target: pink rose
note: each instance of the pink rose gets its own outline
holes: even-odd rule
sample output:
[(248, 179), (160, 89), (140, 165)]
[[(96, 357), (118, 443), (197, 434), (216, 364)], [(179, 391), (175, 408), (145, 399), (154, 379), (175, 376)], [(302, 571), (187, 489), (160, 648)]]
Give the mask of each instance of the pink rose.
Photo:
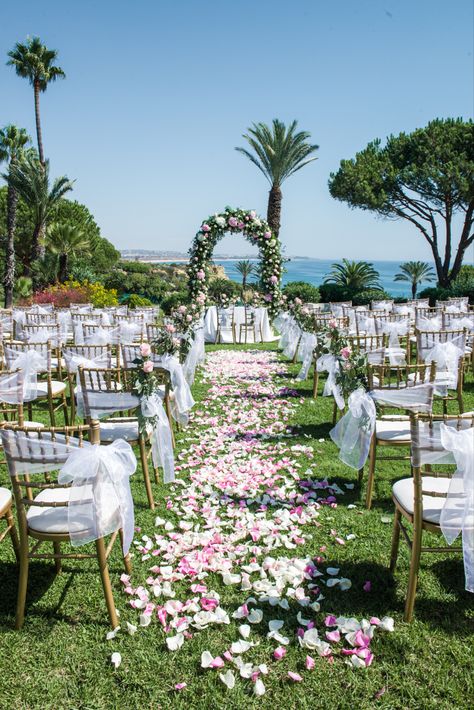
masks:
[(205, 273), (201, 268), (196, 274), (197, 279), (203, 281), (205, 278)]
[(270, 294), (265, 294), (264, 296), (264, 300), (267, 302), (271, 302), (272, 300), (272, 295)]
[(228, 220), (228, 225), (231, 227), (237, 227), (238, 223), (238, 220), (234, 217), (230, 217)]
[(151, 348), (149, 344), (147, 343), (142, 343), (140, 346), (140, 353), (142, 357), (147, 357), (149, 356), (151, 352)]
[(266, 231), (263, 236), (264, 236), (265, 239), (270, 239), (271, 237), (271, 233), (270, 231)]
[(201, 226), (201, 231), (204, 232), (209, 232), (210, 230), (209, 224), (205, 223)]
[(302, 305), (302, 300), (300, 298), (296, 297), (294, 300), (294, 304), (298, 306), (301, 305)]
[(252, 209), (249, 213), (249, 215), (251, 219), (255, 219), (256, 217), (256, 212), (253, 210)]
[(245, 225), (244, 222), (240, 221), (239, 221), (237, 225), (239, 229), (243, 229)]
[(148, 374), (152, 372), (154, 368), (154, 366), (153, 361), (149, 360), (148, 360), (144, 362), (142, 367), (143, 371), (144, 372)]
[(179, 338), (173, 338), (172, 341), (174, 348), (179, 348), (181, 343)]
[(182, 305), (178, 307), (178, 312), (181, 313), (186, 313), (187, 309), (185, 305)]
[(272, 275), (270, 279), (270, 282), (273, 284), (277, 284), (278, 282), (278, 277), (274, 275)]
[(174, 333), (176, 330), (175, 326), (172, 324), (167, 324), (165, 327), (166, 331), (169, 333)]
[(348, 346), (344, 347), (340, 350), (340, 355), (341, 355), (343, 359), (349, 359), (349, 358), (351, 354), (351, 348)]
[(334, 329), (338, 328), (337, 327), (337, 323), (334, 319), (330, 319), (328, 323), (329, 328)]
[(186, 317), (186, 321), (189, 322), (193, 321), (192, 320), (192, 316), (188, 314)]

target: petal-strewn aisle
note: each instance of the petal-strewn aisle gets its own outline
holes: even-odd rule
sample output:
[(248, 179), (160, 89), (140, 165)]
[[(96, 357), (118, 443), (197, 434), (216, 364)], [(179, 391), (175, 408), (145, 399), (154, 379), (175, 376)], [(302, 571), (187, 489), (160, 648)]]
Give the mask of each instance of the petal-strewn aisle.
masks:
[[(336, 530), (318, 521), (323, 506), (330, 506), (337, 515), (337, 498), (345, 494), (337, 485), (317, 478), (313, 448), (292, 442), (295, 433), (289, 423), (300, 403), (297, 392), (287, 387), (286, 368), (274, 352), (221, 350), (209, 353), (202, 378), (209, 388), (184, 435), (187, 446), (177, 459), (178, 482), (170, 490), (165, 516), (157, 517), (155, 530), (141, 531), (136, 543), (133, 578), (121, 577), (131, 606), (137, 610), (136, 626), (147, 627), (138, 633), (153, 633), (169, 652), (177, 652), (205, 628), (227, 627), (218, 644), (197, 654), (196, 671), (203, 667), (216, 674), (215, 682), (231, 688), (237, 683), (246, 683), (255, 694), (264, 694), (268, 676), (275, 672), (285, 675), (288, 682), (302, 682), (316, 663), (347, 663), (353, 667), (367, 668), (373, 661), (371, 643), (376, 629), (393, 630), (391, 618), (364, 620), (333, 615), (330, 603), (331, 588), (350, 593), (351, 582), (338, 568), (325, 566), (324, 553), (330, 537), (333, 560), (336, 545), (352, 544), (351, 536), (341, 537)], [(298, 660), (285, 667), (284, 657), (293, 646), (299, 649)], [(135, 588), (131, 582), (143, 578), (143, 585)], [(177, 679), (176, 691), (186, 686)]]

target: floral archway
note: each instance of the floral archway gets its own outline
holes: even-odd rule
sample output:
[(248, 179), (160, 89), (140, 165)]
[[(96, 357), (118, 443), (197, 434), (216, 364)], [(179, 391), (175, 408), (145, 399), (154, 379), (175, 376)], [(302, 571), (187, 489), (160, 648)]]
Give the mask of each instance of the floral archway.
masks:
[(261, 279), (264, 292), (264, 299), (267, 303), (271, 316), (275, 315), (279, 305), (281, 296), (280, 285), (282, 270), (282, 260), (279, 240), (273, 235), (267, 222), (263, 220), (252, 210), (234, 209), (226, 207), (224, 212), (210, 216), (203, 222), (194, 239), (191, 249), (188, 269), (189, 281), (189, 290), (191, 302), (197, 302), (204, 306), (206, 304), (208, 287), (208, 265), (212, 258), (214, 249), (218, 241), (227, 233), (241, 233), (251, 243), (258, 246), (261, 265)]

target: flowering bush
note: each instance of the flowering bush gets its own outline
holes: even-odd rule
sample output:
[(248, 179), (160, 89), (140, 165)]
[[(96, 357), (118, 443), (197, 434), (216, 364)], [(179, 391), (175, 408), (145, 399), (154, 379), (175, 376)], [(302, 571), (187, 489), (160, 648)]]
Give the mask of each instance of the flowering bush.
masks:
[(211, 259), (216, 244), (223, 237), (226, 232), (241, 233), (253, 244), (259, 247), (261, 259), (261, 272), (262, 284), (265, 292), (264, 301), (268, 306), (271, 316), (275, 315), (279, 308), (281, 296), (280, 287), (282, 264), (279, 240), (272, 235), (269, 225), (258, 217), (255, 211), (249, 211), (227, 207), (223, 213), (213, 215), (208, 217), (197, 233), (189, 253), (190, 257), (188, 268), (190, 301), (196, 302), (196, 297), (200, 294), (204, 295), (204, 305), (207, 297), (208, 289), (206, 267)]
[(91, 283), (87, 281), (82, 282), (76, 281), (67, 281), (63, 283), (50, 286), (42, 291), (36, 292), (32, 298), (32, 302), (36, 304), (47, 303), (52, 303), (57, 307), (69, 307), (71, 303), (91, 303), (96, 307), (100, 307), (113, 306), (118, 304), (117, 293), (116, 289), (106, 289), (101, 283)]

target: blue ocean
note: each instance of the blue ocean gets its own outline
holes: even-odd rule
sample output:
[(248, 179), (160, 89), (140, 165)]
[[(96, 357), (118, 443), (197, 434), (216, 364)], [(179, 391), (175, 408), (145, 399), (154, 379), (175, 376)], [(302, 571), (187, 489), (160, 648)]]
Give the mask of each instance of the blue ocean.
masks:
[[(283, 284), (293, 281), (305, 281), (317, 286), (323, 282), (325, 277), (331, 270), (331, 264), (340, 260), (304, 259), (295, 258), (284, 264), (286, 271), (282, 279)], [(408, 297), (410, 293), (410, 285), (406, 282), (394, 282), (394, 275), (399, 271), (400, 261), (373, 261), (374, 268), (379, 272), (381, 285), (387, 292), (395, 297)], [(223, 266), (228, 277), (240, 283), (241, 277), (235, 266), (240, 259), (220, 259), (216, 258), (213, 263)], [(419, 290), (435, 285), (433, 281), (432, 283), (422, 283)], [(258, 258), (250, 260), (258, 263)]]

